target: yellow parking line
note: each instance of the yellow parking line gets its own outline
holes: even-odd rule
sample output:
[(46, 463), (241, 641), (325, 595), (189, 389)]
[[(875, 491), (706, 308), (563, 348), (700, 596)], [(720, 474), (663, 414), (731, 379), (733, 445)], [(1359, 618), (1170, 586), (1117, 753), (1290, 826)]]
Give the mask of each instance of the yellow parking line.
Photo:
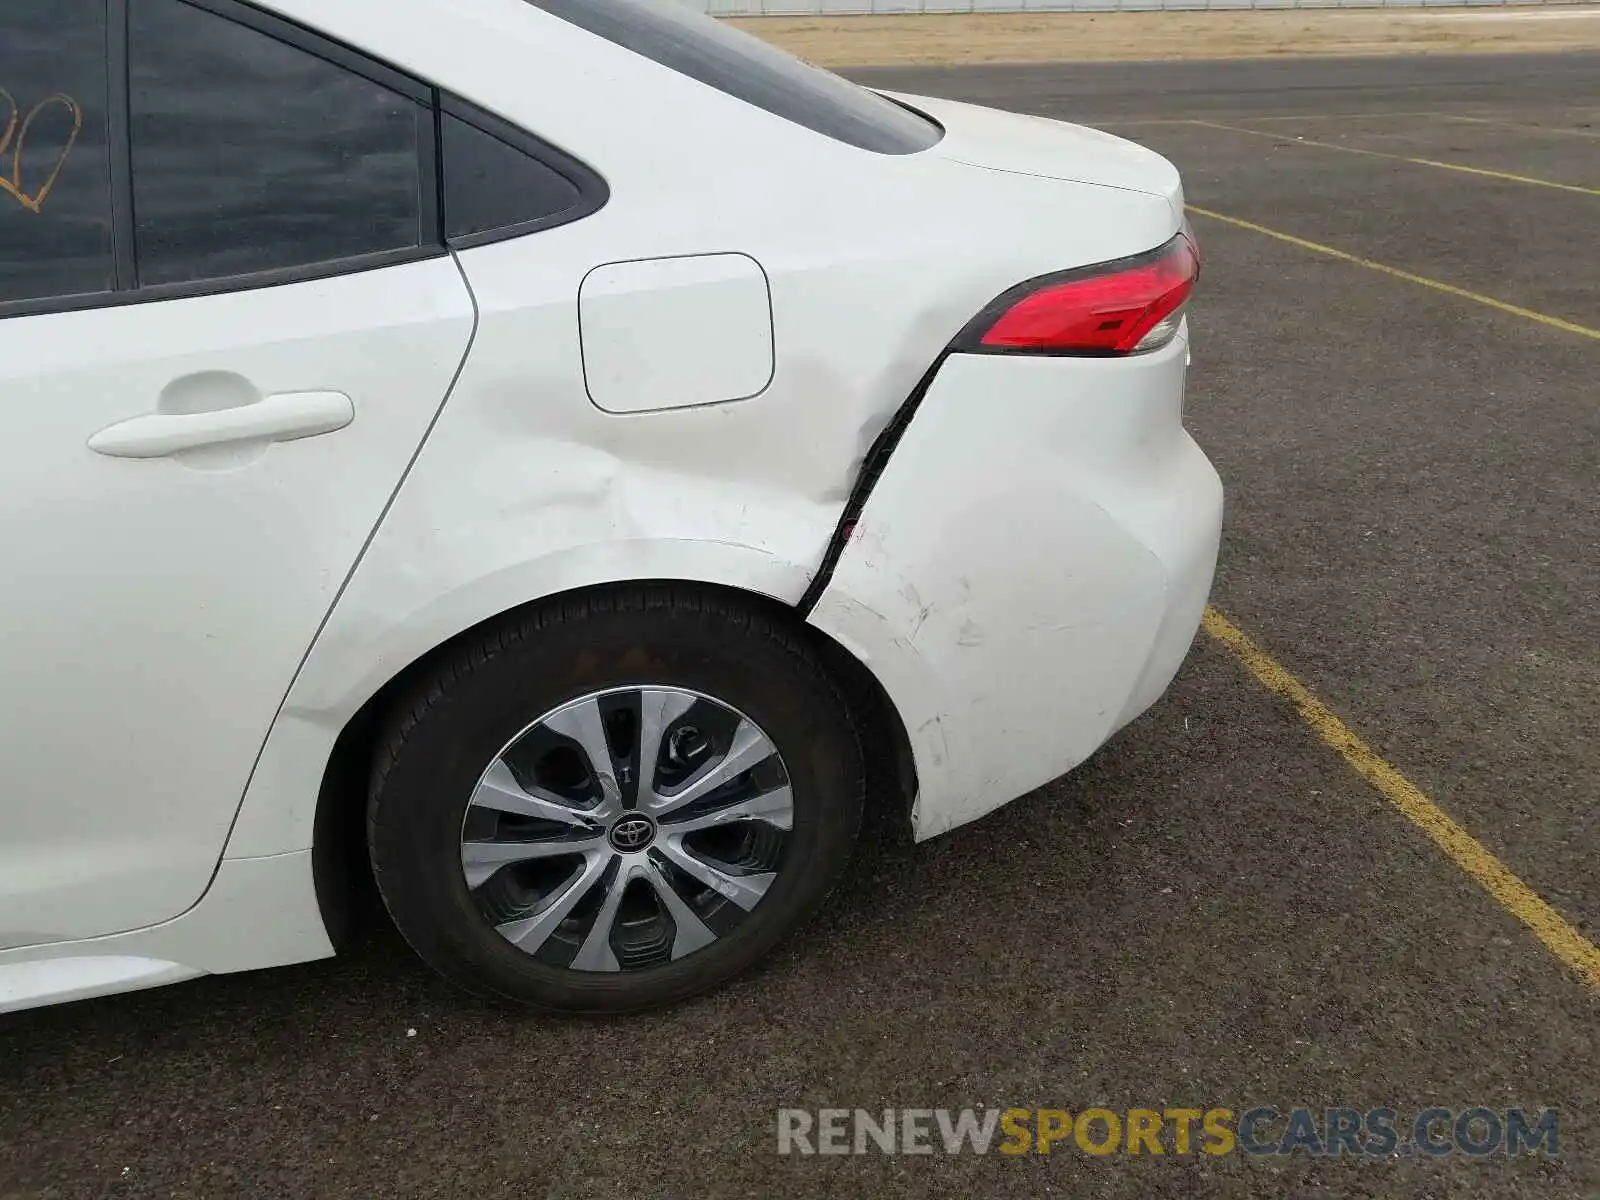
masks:
[(1340, 120), (1350, 121), (1396, 117), (1406, 118), (1413, 117), (1428, 117), (1441, 115), (1433, 112), (1376, 110), (1367, 112), (1341, 113), (1316, 113), (1251, 115), (1247, 118), (1254, 121)]
[(1202, 622), (1207, 633), (1231, 652), (1268, 690), (1291, 701), (1314, 732), (1441, 849), (1461, 869), (1528, 928), (1553, 953), (1596, 990), (1600, 990), (1600, 951), (1486, 848), (1345, 725), (1325, 704), (1213, 607), (1208, 607)]
[(1190, 204), (1189, 211), (1236, 227), (1252, 231), (1298, 247), (1444, 293), (1475, 302), (1508, 314), (1591, 339), (1600, 340), (1600, 330), (1522, 307), (1443, 282), (1386, 265), (1354, 254), (1278, 231), (1256, 223)]
[(1507, 128), (1560, 136), (1575, 136), (1587, 138), (1600, 138), (1600, 131), (1558, 128), (1541, 126), (1495, 118), (1440, 113), (1436, 114), (1417, 114), (1437, 117), (1444, 120), (1504, 127)]
[(1199, 126), (1279, 140), (1292, 137), (1294, 144), (1375, 157), (1484, 177), (1600, 197), (1600, 189), (1568, 184), (1489, 169), (1383, 152), (1364, 148), (1320, 141), (1291, 134), (1282, 134), (1194, 118), (1190, 123)]
[(1170, 117), (1145, 118), (1112, 117), (1096, 118), (1088, 117), (1084, 118), (1074, 118), (1074, 123), (1097, 128), (1105, 126), (1158, 126), (1190, 124), (1193, 119)]
[[(1396, 117), (1401, 118), (1442, 116), (1442, 114), (1431, 112), (1381, 110), (1363, 113), (1322, 113), (1252, 114), (1239, 118), (1253, 121), (1298, 121), (1331, 120), (1350, 121)], [(1198, 119), (1191, 117), (1132, 117), (1109, 115), (1101, 117), (1072, 117), (1074, 123), (1098, 127), (1105, 125), (1174, 125), (1193, 124)]]
[(1319, 113), (1251, 114), (1247, 119), (1254, 122), (1337, 121), (1356, 121), (1387, 118), (1426, 118), (1496, 126), (1545, 134), (1591, 138), (1600, 138), (1600, 131), (1569, 129), (1536, 125), (1503, 118), (1429, 111), (1374, 111), (1355, 113)]

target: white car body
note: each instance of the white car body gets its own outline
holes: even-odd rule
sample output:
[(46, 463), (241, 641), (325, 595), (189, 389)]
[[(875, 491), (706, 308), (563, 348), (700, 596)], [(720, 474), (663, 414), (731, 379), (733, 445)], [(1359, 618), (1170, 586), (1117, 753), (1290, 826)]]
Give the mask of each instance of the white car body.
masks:
[[(1155, 154), (1090, 130), (930, 99), (903, 98), (945, 126), (943, 139), (919, 154), (876, 154), (824, 137), (515, 0), (261, 0), (260, 6), (455, 94), (577, 156), (607, 182), (609, 199), (580, 221), (419, 261), (272, 287), (0, 319), (0, 535), (8, 561), (0, 676), (0, 1011), (332, 954), (314, 866), (320, 798), (339, 737), (396, 676), (460, 633), (530, 601), (618, 580), (675, 580), (717, 585), (779, 601), (850, 654), (881, 686), (903, 726), (917, 781), (912, 826), (919, 840), (956, 827), (1070, 770), (1161, 695), (1187, 653), (1210, 587), (1221, 523), (1220, 481), (1181, 423), (1188, 334), (1130, 359), (946, 354), (953, 337), (994, 298), (1026, 278), (1150, 252), (1184, 225), (1179, 176)], [(220, 373), (326, 431), (171, 454), (169, 422), (129, 428), (175, 383)]]

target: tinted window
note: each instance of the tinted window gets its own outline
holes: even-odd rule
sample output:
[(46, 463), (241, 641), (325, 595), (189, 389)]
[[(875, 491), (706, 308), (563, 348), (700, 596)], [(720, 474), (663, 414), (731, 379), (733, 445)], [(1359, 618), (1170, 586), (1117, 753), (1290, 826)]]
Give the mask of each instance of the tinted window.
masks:
[(782, 117), (860, 148), (886, 153), (913, 153), (939, 142), (943, 132), (935, 123), (829, 72), (813, 66), (758, 39), (686, 7), (680, 0), (527, 0), (535, 6), (675, 70)]
[(110, 173), (107, 156), (105, 0), (0, 0), (0, 302), (102, 292), (113, 286)]
[(442, 122), (445, 188), (445, 219), (448, 239), (457, 240), (548, 219), (580, 204), (580, 189), (566, 177), (504, 141), (452, 116), (445, 116)]
[(417, 246), (422, 241), (418, 144), (425, 113), (415, 102), (328, 61), (178, 0), (130, 0), (130, 75), (136, 254), (141, 285), (199, 280), (304, 266)]

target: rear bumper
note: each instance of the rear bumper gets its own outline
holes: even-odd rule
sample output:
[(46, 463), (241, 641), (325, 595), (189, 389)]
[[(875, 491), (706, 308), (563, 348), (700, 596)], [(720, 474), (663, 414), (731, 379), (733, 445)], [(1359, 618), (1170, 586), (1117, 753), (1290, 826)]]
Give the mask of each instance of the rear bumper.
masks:
[(1123, 360), (955, 355), (945, 362), (884, 470), (810, 619), (871, 669), (899, 710), (911, 741), (920, 788), (912, 822), (919, 840), (969, 821), (1069, 771), (1162, 695), (1188, 652), (1210, 590), (1221, 530), (1222, 490), (1217, 474), (1181, 425), (1187, 332), (1156, 354)]

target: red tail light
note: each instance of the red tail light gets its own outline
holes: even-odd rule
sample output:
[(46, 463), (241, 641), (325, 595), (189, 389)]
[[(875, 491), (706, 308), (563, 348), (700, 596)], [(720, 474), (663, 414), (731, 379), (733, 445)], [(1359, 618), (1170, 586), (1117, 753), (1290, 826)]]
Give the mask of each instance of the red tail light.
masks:
[(1003, 294), (970, 324), (959, 341), (959, 348), (982, 352), (1118, 356), (1156, 349), (1170, 341), (1180, 325), (1183, 308), (1200, 274), (1200, 254), (1187, 228), (1162, 247), (1147, 254), (1031, 280)]

